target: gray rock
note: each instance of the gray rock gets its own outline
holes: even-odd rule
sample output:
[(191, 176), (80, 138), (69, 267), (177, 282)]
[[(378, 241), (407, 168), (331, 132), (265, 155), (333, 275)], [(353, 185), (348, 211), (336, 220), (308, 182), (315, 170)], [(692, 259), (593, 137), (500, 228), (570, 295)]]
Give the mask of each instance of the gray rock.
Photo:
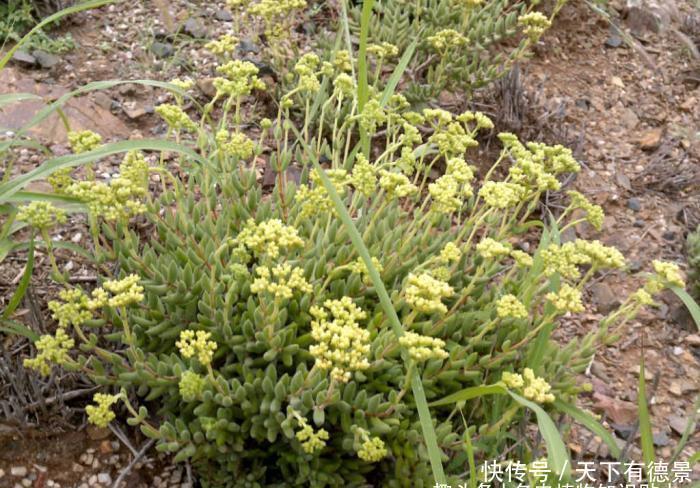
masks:
[(35, 57), (28, 53), (22, 50), (18, 50), (13, 54), (12, 58), (13, 62), (26, 67), (32, 67), (36, 65), (37, 61)]
[(103, 472), (97, 475), (97, 481), (102, 484), (105, 485), (110, 485), (112, 482), (111, 476), (107, 473)]
[(151, 52), (158, 58), (163, 58), (171, 56), (173, 53), (173, 46), (169, 43), (158, 42), (154, 42), (150, 48)]
[(234, 20), (232, 15), (228, 10), (224, 9), (220, 9), (216, 11), (214, 15), (217, 20), (226, 22)]
[(238, 52), (243, 55), (250, 53), (255, 54), (260, 52), (260, 48), (254, 43), (248, 39), (244, 39), (240, 41), (237, 47)]
[(615, 34), (611, 34), (606, 40), (605, 42), (605, 46), (608, 47), (612, 48), (616, 48), (620, 47), (623, 43), (622, 39), (619, 35)]
[(641, 203), (639, 199), (633, 197), (628, 200), (627, 205), (628, 208), (635, 212), (637, 212), (641, 210)]
[(609, 313), (620, 305), (620, 302), (616, 295), (610, 287), (610, 286), (604, 283), (597, 283), (591, 287), (592, 296), (599, 312), (605, 314)]
[(655, 446), (662, 447), (666, 446), (670, 443), (670, 439), (665, 431), (662, 431), (657, 433), (653, 433), (653, 442)]
[(207, 35), (207, 31), (205, 27), (201, 21), (197, 19), (193, 18), (189, 18), (185, 23), (183, 29), (185, 33), (195, 38), (205, 38)]
[(40, 66), (45, 69), (50, 69), (61, 61), (59, 57), (44, 51), (40, 50), (35, 50), (32, 54)]
[(14, 466), (10, 468), (10, 473), (12, 476), (19, 477), (23, 477), (27, 475), (28, 471), (26, 467), (24, 466)]

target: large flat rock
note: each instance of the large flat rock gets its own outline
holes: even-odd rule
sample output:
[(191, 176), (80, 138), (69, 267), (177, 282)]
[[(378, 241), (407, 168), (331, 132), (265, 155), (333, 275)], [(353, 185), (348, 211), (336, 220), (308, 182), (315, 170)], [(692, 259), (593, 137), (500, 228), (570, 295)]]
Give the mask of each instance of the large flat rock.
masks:
[[(65, 86), (38, 81), (26, 75), (22, 71), (12, 67), (5, 67), (0, 73), (0, 93), (29, 93), (41, 96), (45, 101), (32, 100), (11, 104), (0, 109), (0, 131), (17, 131), (26, 124), (44, 107), (70, 91)], [(98, 133), (106, 140), (128, 137), (130, 131), (121, 120), (95, 101), (94, 93), (70, 99), (65, 105), (63, 109), (70, 123), (71, 130), (91, 130)], [(58, 114), (54, 112), (38, 125), (29, 130), (29, 134), (46, 144), (58, 144), (66, 142), (66, 129)]]

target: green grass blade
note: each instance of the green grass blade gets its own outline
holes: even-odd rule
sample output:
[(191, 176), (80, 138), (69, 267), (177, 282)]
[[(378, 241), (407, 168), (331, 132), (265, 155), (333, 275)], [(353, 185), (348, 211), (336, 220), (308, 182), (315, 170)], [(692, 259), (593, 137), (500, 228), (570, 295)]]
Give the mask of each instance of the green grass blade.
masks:
[[(372, 261), (368, 250), (337, 192), (318, 161), (309, 148), (305, 147), (307, 152), (320, 176), (323, 183), (343, 223), (351, 238), (353, 245), (365, 264), (385, 314), (391, 324), (397, 339), (403, 335), (403, 328), (382, 280)], [(421, 379), (419, 374), (413, 374), (411, 381), (411, 386), (424, 438), (430, 461), (434, 479), (437, 484), (446, 484), (442, 463), (442, 454), (437, 442), (436, 436)], [(407, 351), (402, 346), (402, 355), (407, 364)], [(302, 139), (302, 145), (306, 145)]]
[(8, 94), (4, 94), (0, 95), (0, 108), (3, 108), (4, 106), (23, 101), (30, 100), (43, 100), (43, 98), (37, 95), (29, 93), (12, 93)]
[(12, 57), (17, 50), (31, 38), (31, 36), (44, 27), (66, 16), (86, 10), (100, 7), (115, 1), (113, 0), (92, 0), (90, 1), (82, 2), (74, 6), (62, 10), (46, 18), (32, 29), (11, 49), (7, 53), (0, 61), (0, 72)]
[(8, 319), (20, 304), (30, 283), (31, 278), (34, 266), (34, 241), (32, 237), (29, 244), (29, 251), (23, 275), (16, 289), (2, 314), (2, 319)]
[(671, 290), (679, 297), (686, 307), (690, 313), (695, 323), (699, 331), (700, 329), (700, 306), (692, 297), (687, 291), (681, 288), (677, 287), (671, 287)]
[(433, 402), (431, 402), (429, 406), (441, 406), (465, 401), (486, 395), (497, 394), (507, 394), (509, 390), (499, 385), (485, 385), (483, 386), (471, 387), (464, 389)]
[(477, 471), (473, 447), (470, 435), (469, 434), (469, 427), (463, 413), (461, 409), (459, 411), (462, 418), (465, 432), (464, 437), (465, 448), (468, 460), (469, 470), (470, 475), (469, 482), (469, 488), (476, 488), (477, 484)]
[(689, 418), (680, 440), (677, 445), (671, 458), (670, 463), (675, 462), (687, 444), (691, 436), (695, 432), (697, 419), (700, 412), (700, 395), (697, 395)]
[(195, 103), (196, 107), (201, 110), (201, 106), (188, 94), (180, 88), (169, 83), (152, 80), (139, 80), (107, 80), (91, 82), (71, 92), (65, 94), (50, 104), (40, 110), (31, 118), (28, 123), (16, 132), (18, 136), (24, 134), (31, 128), (40, 123), (48, 117), (55, 111), (60, 108), (73, 98), (93, 91), (97, 91), (109, 89), (115, 86), (126, 84), (134, 84), (165, 89), (175, 92)]
[(0, 332), (10, 335), (20, 335), (25, 337), (29, 339), (30, 341), (35, 342), (41, 337), (26, 326), (16, 321), (0, 319)]
[(409, 45), (399, 61), (399, 62), (391, 75), (383, 92), (380, 105), (385, 106), (393, 94), (405, 71), (409, 63), (412, 58), (418, 43), (418, 38)]
[[(60, 241), (52, 241), (51, 244), (53, 249), (64, 249), (72, 252), (84, 258), (90, 262), (95, 262), (95, 256), (93, 255), (87, 250), (79, 245), (72, 242)], [(12, 250), (18, 251), (30, 248), (29, 247), (29, 241), (23, 241), (14, 243)], [(40, 246), (45, 248), (44, 241), (40, 239), (35, 239), (35, 245)]]
[(51, 193), (24, 191), (18, 191), (8, 198), (6, 199), (6, 203), (21, 203), (39, 201), (44, 201), (56, 204), (64, 210), (68, 212), (83, 212), (87, 211), (87, 206), (78, 199), (71, 196)]
[(113, 154), (135, 150), (149, 150), (175, 152), (182, 154), (201, 164), (205, 164), (205, 160), (191, 149), (170, 141), (150, 139), (142, 139), (117, 142), (103, 145), (92, 151), (78, 154), (72, 154), (55, 158), (44, 163), (40, 166), (5, 183), (0, 186), (0, 203), (4, 203), (13, 195), (20, 191), (30, 182), (47, 177), (60, 168), (73, 167), (92, 162)]
[(638, 399), (638, 407), (640, 434), (641, 438), (642, 455), (644, 462), (647, 466), (654, 461), (655, 457), (653, 437), (646, 393), (645, 365), (644, 358), (644, 352), (642, 351), (639, 376)]
[[(371, 19), (374, 0), (364, 0), (361, 14), (360, 37), (357, 64), (358, 62), (358, 82), (357, 86), (358, 94), (358, 111), (361, 112), (369, 99), (368, 67), (367, 56), (367, 52), (369, 25)], [(362, 151), (365, 156), (369, 157), (370, 142), (369, 137), (366, 131), (360, 128), (360, 136)]]
[(585, 427), (603, 440), (608, 447), (610, 452), (615, 459), (619, 458), (621, 451), (614, 438), (594, 417), (573, 405), (557, 399), (554, 403), (554, 407), (561, 412), (567, 415)]
[(515, 393), (509, 391), (510, 396), (521, 405), (528, 408), (534, 412), (536, 416), (539, 429), (547, 447), (549, 468), (564, 478), (568, 478), (570, 474), (571, 463), (569, 457), (568, 452), (556, 426), (548, 414), (538, 404), (526, 399)]

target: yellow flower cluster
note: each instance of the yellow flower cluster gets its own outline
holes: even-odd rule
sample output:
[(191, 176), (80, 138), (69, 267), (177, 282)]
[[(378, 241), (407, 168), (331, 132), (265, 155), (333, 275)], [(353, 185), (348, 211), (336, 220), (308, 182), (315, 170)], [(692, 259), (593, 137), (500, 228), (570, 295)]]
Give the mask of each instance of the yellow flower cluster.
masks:
[[(295, 200), (301, 204), (301, 215), (305, 217), (309, 217), (329, 212), (335, 215), (335, 207), (322, 181), (318, 172), (314, 169), (310, 174), (311, 186), (304, 185), (300, 185), (295, 196)], [(345, 186), (348, 181), (348, 175), (346, 170), (340, 169), (328, 169), (326, 174), (330, 180), (339, 196), (345, 195)]]
[(642, 288), (640, 288), (632, 294), (632, 301), (642, 306), (651, 306), (655, 305), (652, 295), (646, 290)]
[(305, 243), (299, 236), (297, 231), (294, 227), (283, 224), (281, 220), (277, 219), (272, 219), (256, 224), (253, 219), (249, 219), (243, 229), (235, 239), (235, 241), (249, 249), (258, 257), (265, 255), (275, 260), (279, 255), (281, 250), (287, 250), (296, 247), (302, 247)]
[(654, 260), (652, 264), (657, 275), (661, 280), (664, 285), (681, 288), (685, 288), (685, 281), (681, 273), (679, 268), (675, 263), (665, 262)]
[(340, 72), (344, 72), (346, 73), (352, 71), (352, 58), (348, 50), (340, 50), (335, 52), (335, 56), (332, 62), (333, 66)]
[(228, 55), (232, 54), (235, 50), (240, 40), (234, 36), (229, 34), (226, 34), (221, 36), (217, 39), (209, 42), (205, 45), (205, 49), (209, 50), (212, 53), (219, 56)]
[(518, 25), (524, 27), (523, 33), (530, 38), (530, 40), (534, 42), (538, 40), (546, 30), (551, 27), (551, 21), (543, 14), (540, 12), (534, 11), (523, 15), (518, 18)]
[(515, 373), (504, 372), (502, 376), (502, 381), (507, 387), (518, 390), (522, 389), (522, 393), (525, 398), (532, 400), (538, 403), (550, 403), (555, 401), (555, 397), (551, 392), (551, 387), (543, 378), (535, 376), (532, 368), (525, 368), (522, 375)]
[(182, 130), (191, 132), (196, 131), (197, 125), (179, 106), (171, 104), (161, 104), (155, 108), (155, 112), (160, 115), (169, 127), (170, 129), (179, 131)]
[(334, 93), (337, 97), (341, 99), (347, 97), (352, 97), (356, 89), (355, 82), (353, 78), (349, 75), (345, 73), (341, 73), (335, 77), (333, 83), (334, 89)]
[(473, 169), (468, 165), (464, 159), (455, 157), (448, 159), (447, 164), (446, 173), (435, 181), (429, 185), (428, 189), (433, 202), (431, 209), (438, 213), (451, 213), (459, 209), (463, 204), (463, 199), (471, 197), (473, 193), (470, 183), (474, 176)]
[(59, 297), (62, 301), (51, 300), (48, 304), (48, 308), (52, 313), (52, 317), (58, 321), (59, 327), (63, 328), (72, 325), (79, 325), (93, 317), (88, 298), (80, 289), (66, 289), (59, 292)]
[(557, 273), (566, 278), (575, 279), (580, 277), (579, 265), (590, 264), (596, 270), (605, 268), (618, 269), (624, 267), (625, 263), (624, 256), (615, 248), (603, 245), (600, 241), (593, 241), (577, 240), (560, 245), (553, 244), (541, 252), (547, 277)]
[(94, 310), (106, 306), (117, 308), (142, 301), (144, 298), (142, 286), (138, 284), (139, 279), (137, 275), (132, 274), (121, 280), (106, 280), (102, 287), (93, 290), (90, 299), (81, 289), (66, 289), (59, 292), (60, 301), (53, 300), (48, 303), (48, 307), (53, 317), (61, 328), (71, 325), (78, 326), (93, 317)]
[(533, 264), (533, 258), (527, 253), (523, 251), (519, 250), (513, 250), (510, 254), (514, 260), (517, 266), (522, 267), (531, 267)]
[[(131, 304), (143, 301), (144, 297), (143, 293), (144, 289), (139, 283), (140, 277), (135, 274), (131, 274), (120, 280), (108, 280), (103, 283), (103, 288), (113, 295), (106, 300), (106, 305), (115, 308), (120, 307), (124, 307)], [(97, 292), (97, 289), (93, 291), (93, 299), (98, 299), (101, 295), (105, 300), (108, 294), (101, 292)]]
[(252, 293), (262, 294), (266, 292), (271, 294), (277, 299), (291, 299), (295, 290), (306, 293), (312, 293), (312, 288), (304, 276), (303, 269), (297, 267), (293, 268), (288, 264), (279, 264), (271, 268), (259, 265), (256, 269), (257, 278), (253, 282), (250, 288)]
[(170, 80), (169, 83), (184, 91), (191, 89), (194, 85), (194, 81), (192, 79), (188, 78), (182, 79), (177, 78)]
[(444, 29), (429, 37), (427, 39), (431, 46), (436, 50), (442, 53), (446, 52), (449, 49), (457, 48), (463, 46), (467, 43), (467, 39), (460, 33), (452, 29)]
[(276, 18), (281, 18), (286, 16), (296, 9), (301, 9), (307, 6), (306, 0), (261, 0), (260, 2), (250, 5), (247, 10), (249, 14), (262, 17), (269, 22)]
[(370, 163), (363, 154), (358, 154), (352, 170), (351, 181), (352, 185), (361, 193), (366, 197), (371, 196), (376, 191), (377, 175), (376, 177), (377, 170), (375, 166)]
[(483, 129), (487, 130), (491, 130), (494, 128), (494, 124), (492, 120), (482, 112), (477, 112), (467, 111), (457, 116), (457, 120), (467, 125), (471, 123), (471, 122), (475, 122), (475, 129), (478, 130)]
[(145, 193), (142, 187), (134, 184), (129, 180), (117, 177), (109, 183), (82, 181), (71, 184), (66, 190), (66, 193), (77, 198), (86, 204), (90, 213), (96, 217), (102, 217), (106, 220), (112, 220), (127, 219), (146, 211), (145, 204), (131, 197), (142, 197)]
[(604, 217), (604, 212), (601, 206), (592, 203), (582, 194), (576, 191), (569, 191), (567, 194), (571, 197), (571, 208), (579, 208), (586, 212), (586, 219), (595, 229), (600, 231), (602, 228)]
[(437, 279), (427, 273), (416, 275), (412, 273), (408, 275), (405, 291), (405, 298), (407, 303), (417, 312), (430, 313), (436, 312), (441, 313), (447, 312), (447, 308), (442, 302), (442, 298), (448, 298), (454, 295), (454, 289), (447, 283)]
[(294, 71), (298, 76), (297, 88), (299, 92), (316, 93), (320, 88), (320, 82), (317, 75), (317, 71), (321, 63), (319, 57), (313, 53), (306, 53), (298, 60), (294, 67)]
[(85, 412), (87, 413), (89, 422), (99, 427), (107, 427), (110, 422), (115, 419), (115, 415), (111, 408), (113, 404), (117, 402), (120, 396), (100, 393), (96, 393), (93, 398), (96, 405), (89, 405), (85, 407)]
[(365, 439), (357, 453), (359, 458), (369, 463), (377, 462), (384, 458), (388, 453), (385, 443), (378, 437), (370, 437), (366, 434), (364, 434)]
[(324, 370), (331, 370), (331, 377), (340, 382), (346, 382), (350, 380), (353, 371), (362, 370), (369, 368), (370, 336), (369, 332), (359, 326), (358, 321), (366, 319), (366, 313), (354, 304), (351, 298), (344, 297), (339, 300), (326, 300), (323, 307), (313, 306), (310, 311), (311, 315), (316, 319), (311, 322), (311, 335), (316, 344), (310, 347), (309, 351), (316, 359), (316, 366)]
[(407, 176), (401, 173), (384, 170), (380, 170), (379, 186), (385, 191), (387, 196), (389, 199), (406, 197), (418, 193), (418, 187), (412, 183)]
[(218, 77), (214, 79), (213, 84), (217, 91), (218, 96), (240, 97), (248, 95), (254, 90), (265, 90), (265, 84), (258, 77), (259, 69), (252, 63), (248, 61), (234, 60), (217, 67), (216, 70), (227, 78)]
[(511, 245), (508, 243), (502, 243), (491, 238), (483, 238), (476, 247), (477, 251), (484, 259), (494, 259), (509, 255), (512, 249)]
[(66, 222), (67, 218), (65, 211), (56, 207), (49, 202), (43, 201), (34, 201), (20, 208), (17, 214), (17, 220), (24, 221), (34, 228), (40, 231), (48, 230), (56, 225), (61, 224)]
[(180, 332), (180, 340), (176, 342), (176, 346), (179, 350), (181, 355), (187, 359), (196, 355), (200, 363), (207, 367), (211, 362), (214, 352), (217, 348), (217, 344), (213, 341), (209, 340), (212, 333), (203, 330), (195, 331), (187, 329)]
[(515, 296), (511, 294), (507, 294), (500, 298), (496, 303), (497, 315), (501, 318), (509, 318), (524, 319), (528, 317), (528, 314), (527, 310), (521, 301)]
[(313, 454), (317, 451), (319, 451), (324, 448), (329, 437), (328, 432), (324, 429), (320, 429), (315, 432), (311, 426), (310, 426), (304, 418), (300, 418), (299, 421), (300, 431), (296, 433), (296, 438), (301, 444), (303, 450), (308, 454)]
[(221, 151), (227, 155), (242, 160), (250, 158), (255, 153), (255, 144), (249, 137), (242, 133), (238, 132), (230, 134), (226, 130), (222, 129), (216, 133), (216, 141)]
[(82, 131), (71, 131), (67, 133), (69, 144), (73, 152), (77, 154), (90, 151), (95, 149), (102, 143), (102, 137), (98, 134), (89, 130)]
[(378, 100), (374, 99), (370, 99), (365, 105), (359, 115), (359, 123), (362, 129), (364, 129), (368, 134), (372, 135), (377, 132), (377, 128), (385, 123), (387, 119), (387, 115)]
[(444, 127), (438, 127), (428, 140), (437, 147), (440, 154), (446, 157), (463, 155), (469, 148), (478, 146), (478, 142), (473, 138), (471, 134), (467, 133), (463, 125), (457, 122), (453, 122)]
[(582, 302), (581, 293), (578, 289), (573, 287), (568, 284), (563, 284), (560, 288), (558, 292), (551, 292), (545, 295), (545, 298), (551, 302), (558, 311), (565, 312), (579, 313), (584, 311), (584, 307)]
[(396, 57), (399, 51), (397, 46), (387, 42), (383, 42), (379, 44), (371, 44), (367, 46), (367, 53), (372, 55), (380, 59), (391, 58)]
[(108, 184), (100, 182), (81, 181), (72, 184), (66, 188), (66, 193), (75, 197), (84, 202), (95, 217), (102, 217), (108, 220), (125, 219), (144, 212), (146, 208), (144, 204), (138, 200), (146, 195), (148, 188), (148, 165), (142, 155), (137, 152), (128, 152), (120, 166), (120, 177), (114, 179)]
[(453, 242), (448, 242), (443, 248), (440, 253), (439, 257), (440, 261), (446, 264), (455, 263), (459, 262), (462, 256), (462, 252), (458, 246)]
[(58, 328), (54, 336), (48, 335), (41, 336), (35, 343), (37, 353), (35, 357), (25, 359), (23, 363), (25, 367), (38, 371), (42, 375), (47, 377), (50, 373), (52, 364), (61, 365), (66, 364), (68, 360), (68, 353), (74, 345), (74, 340), (68, 336), (63, 328)]
[(411, 331), (407, 331), (399, 340), (399, 343), (407, 349), (411, 358), (415, 361), (422, 362), (432, 359), (445, 359), (450, 356), (444, 348), (446, 344), (443, 340), (427, 336), (421, 335)]
[[(349, 269), (354, 273), (362, 275), (364, 284), (371, 285), (372, 283), (367, 267), (363, 259), (361, 257), (348, 265)], [(384, 270), (383, 266), (379, 260), (375, 257), (371, 257), (372, 264), (380, 275)]]
[(73, 181), (71, 177), (71, 173), (73, 168), (67, 167), (69, 168), (61, 168), (55, 171), (50, 175), (47, 178), (48, 183), (52, 186), (55, 192), (59, 193), (63, 193), (65, 190)]
[(189, 370), (182, 373), (178, 386), (180, 395), (185, 402), (191, 402), (200, 398), (206, 382), (205, 378)]
[(502, 182), (486, 181), (479, 190), (479, 196), (490, 206), (499, 209), (504, 209), (514, 207), (523, 201), (527, 193), (525, 188), (517, 183), (507, 182)]

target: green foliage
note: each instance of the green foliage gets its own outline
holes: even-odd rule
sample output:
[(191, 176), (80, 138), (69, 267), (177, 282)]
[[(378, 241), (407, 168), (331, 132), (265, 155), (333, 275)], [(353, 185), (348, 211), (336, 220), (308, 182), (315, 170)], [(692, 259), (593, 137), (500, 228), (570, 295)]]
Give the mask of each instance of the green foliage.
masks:
[(687, 252), (689, 269), (688, 280), (690, 294), (695, 297), (696, 300), (700, 300), (700, 227), (693, 232), (689, 234), (687, 240)]
[[(0, 4), (0, 45), (10, 42), (17, 42), (36, 24), (31, 3), (26, 0), (10, 0)], [(51, 37), (44, 30), (38, 29), (28, 40), (25, 45), (25, 49), (36, 50), (40, 50), (56, 54), (61, 54), (73, 50), (76, 46), (75, 42), (70, 34), (57, 37)]]
[[(422, 0), (415, 2), (400, 0), (380, 0), (374, 4), (375, 14), (369, 29), (370, 35), (369, 42), (379, 45), (389, 43), (398, 47), (399, 52), (404, 52), (417, 35), (419, 42), (418, 50), (409, 67), (412, 77), (403, 94), (410, 100), (425, 102), (436, 98), (443, 90), (472, 92), (491, 83), (508, 72), (515, 63), (528, 55), (533, 43), (539, 39), (541, 31), (534, 35), (522, 35), (525, 30), (522, 20), (530, 18), (535, 11), (532, 3), (508, 0), (446, 2), (438, 0)], [(452, 37), (445, 47), (437, 47), (430, 39), (444, 31), (454, 31), (460, 38)], [(359, 32), (360, 6), (351, 9), (350, 16), (352, 30)], [(559, 1), (554, 12), (559, 10), (565, 1)]]
[[(9, 198), (27, 182), (64, 167), (129, 149), (118, 178), (110, 186), (90, 181), (69, 183), (66, 193), (80, 190), (93, 228), (102, 229), (94, 242), (99, 261), (115, 260), (122, 279), (105, 281), (91, 293), (69, 288), (50, 306), (62, 334), (37, 341), (38, 357), (26, 363), (45, 373), (50, 362), (88, 373), (98, 384), (116, 387), (130, 414), (129, 420), (179, 461), (190, 460), (207, 486), (344, 486), (349, 485), (432, 486), (439, 472), (431, 468), (421, 397), (433, 402), (471, 387), (508, 389), (509, 395), (482, 396), (432, 408), (434, 436), (449, 479), (459, 477), (471, 454), (480, 461), (493, 458), (516, 444), (524, 407), (535, 411), (555, 469), (566, 458), (547, 412), (556, 398), (570, 403), (580, 389), (574, 378), (587, 367), (598, 342), (612, 339), (645, 302), (636, 293), (596, 329), (562, 347), (550, 338), (562, 314), (582, 310), (580, 289), (600, 270), (624, 266), (621, 254), (596, 242), (557, 243), (558, 231), (546, 232), (533, 255), (513, 247), (534, 227), (543, 226), (533, 213), (543, 192), (560, 188), (557, 176), (580, 168), (565, 147), (521, 143), (511, 134), (500, 134), (503, 148), (495, 166), (511, 163), (503, 182), (491, 170), (479, 185), (464, 157), (478, 145), (477, 135), (494, 127), (484, 114), (467, 112), (456, 116), (436, 108), (413, 113), (401, 95), (391, 95), (384, 109), (374, 89), (360, 112), (355, 79), (307, 54), (296, 67), (297, 84), (282, 100), (276, 120), (260, 120), (260, 140), (252, 142), (240, 129), (246, 123), (239, 108), (244, 96), (262, 87), (252, 64), (228, 63), (214, 98), (194, 121), (182, 110), (184, 89), (169, 84), (175, 103), (162, 112), (178, 145), (167, 141), (131, 141), (106, 145), (54, 160), (0, 189)], [(136, 149), (176, 150), (187, 177), (174, 177), (164, 165), (148, 166)], [(311, 134), (305, 122), (322, 83), (318, 77), (335, 79), (333, 92), (321, 104), (318, 134)], [(556, 223), (563, 233), (575, 208), (583, 208), (595, 226), (600, 210), (577, 194)], [(254, 166), (265, 146), (274, 177), (273, 191), (264, 191)], [(351, 149), (361, 129), (368, 135), (371, 160)], [(162, 191), (156, 195), (144, 192), (149, 171), (161, 174)], [(100, 423), (111, 417), (106, 410), (116, 397), (99, 397)], [(137, 231), (127, 225), (134, 212), (149, 224)], [(467, 401), (470, 428), (455, 414)], [(72, 351), (65, 330), (80, 341), (79, 353)], [(328, 167), (320, 174), (311, 162), (324, 160)], [(292, 168), (302, 173), (299, 185), (290, 177)], [(128, 193), (128, 199), (110, 198), (110, 192)], [(665, 283), (656, 276), (654, 293)], [(223, 116), (211, 118), (218, 103)], [(444, 174), (433, 181), (432, 171)]]
[(19, 40), (26, 31), (30, 29), (35, 23), (34, 17), (33, 17), (31, 4), (25, 0), (8, 0), (0, 4), (0, 45), (4, 45), (7, 42), (15, 42)]

